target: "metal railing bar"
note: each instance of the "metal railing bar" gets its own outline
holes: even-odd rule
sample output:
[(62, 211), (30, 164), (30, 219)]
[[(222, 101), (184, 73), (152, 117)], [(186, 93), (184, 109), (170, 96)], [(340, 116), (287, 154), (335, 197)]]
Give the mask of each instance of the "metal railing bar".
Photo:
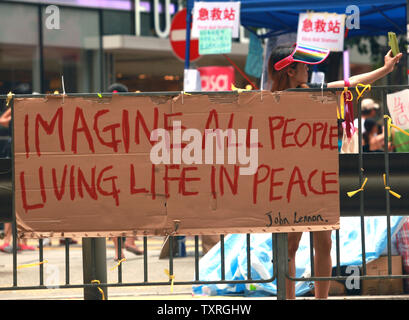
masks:
[(195, 242), (195, 279), (196, 281), (199, 280), (199, 236), (196, 235), (194, 238)]
[(148, 282), (148, 249), (147, 240), (147, 236), (144, 236), (143, 238), (144, 258), (144, 281), (145, 283)]
[(251, 250), (250, 236), (251, 236), (250, 234), (246, 234), (246, 241), (247, 259), (247, 279), (250, 280), (252, 279), (251, 270), (251, 255), (250, 248)]
[[(366, 275), (366, 256), (365, 233), (365, 228), (364, 221), (365, 223), (364, 206), (364, 193), (363, 191), (359, 193), (360, 197), (360, 213), (361, 235), (362, 259), (362, 264), (363, 274)], [(361, 103), (359, 100), (358, 107), (358, 135), (359, 157), (359, 186), (362, 186), (364, 180), (363, 175), (364, 170), (363, 165), (363, 159), (362, 136), (362, 116)]]
[(315, 274), (314, 256), (314, 248), (313, 233), (311, 232), (309, 233), (310, 241), (310, 260), (311, 276), (314, 276)]
[(225, 281), (225, 252), (224, 239), (224, 235), (220, 235), (220, 244), (221, 266), (221, 280)]
[(70, 282), (70, 258), (69, 254), (70, 240), (69, 238), (65, 238), (65, 262), (66, 270), (65, 268), (66, 280), (66, 281), (67, 286)]
[[(43, 249), (43, 239), (39, 239), (39, 262), (44, 262)], [(39, 273), (40, 279), (40, 285), (43, 285), (44, 283), (43, 263), (42, 263), (39, 265), (39, 269), (40, 275)]]
[[(388, 263), (388, 274), (391, 275), (392, 273), (391, 242), (391, 233), (390, 216), (391, 218), (390, 209), (390, 195), (389, 191), (385, 187), (386, 204), (386, 208), (387, 230), (387, 241)], [(384, 153), (385, 175), (385, 180), (386, 186), (390, 186), (389, 181), (390, 176), (389, 165), (389, 156), (388, 141), (389, 143), (387, 119), (384, 117)], [(386, 94), (385, 90), (381, 90), (383, 115), (387, 115), (386, 100)]]
[[(122, 249), (123, 251), (122, 244), (122, 237), (118, 237), (117, 239), (118, 247), (118, 257), (117, 257), (119, 261), (122, 260)], [(122, 264), (121, 262), (118, 266), (118, 283), (122, 283)]]

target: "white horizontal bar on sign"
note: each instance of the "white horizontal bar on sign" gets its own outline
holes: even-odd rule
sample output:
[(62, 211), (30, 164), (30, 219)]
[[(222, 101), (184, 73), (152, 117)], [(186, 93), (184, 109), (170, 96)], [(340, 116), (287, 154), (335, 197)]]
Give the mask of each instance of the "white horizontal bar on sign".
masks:
[[(181, 29), (177, 30), (173, 30), (171, 33), (171, 37), (170, 37), (172, 41), (185, 41), (186, 39), (186, 30), (184, 29)], [(192, 37), (191, 35), (191, 40), (195, 39), (199, 39), (196, 37)]]

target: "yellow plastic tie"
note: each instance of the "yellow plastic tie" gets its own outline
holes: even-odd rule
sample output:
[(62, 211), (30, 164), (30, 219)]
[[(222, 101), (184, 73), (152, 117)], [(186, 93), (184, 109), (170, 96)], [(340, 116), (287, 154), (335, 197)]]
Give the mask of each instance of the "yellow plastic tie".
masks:
[(387, 119), (387, 134), (389, 138), (391, 133), (390, 129), (391, 127), (395, 128), (404, 134), (408, 136), (409, 136), (409, 133), (397, 126), (393, 124), (392, 125), (392, 120), (388, 115), (384, 115), (384, 118)]
[(167, 276), (168, 274), (169, 279), (171, 282), (171, 292), (173, 292), (174, 283), (175, 277), (174, 275), (170, 275), (170, 273), (168, 269), (165, 269), (164, 271)]
[(354, 190), (356, 191), (347, 192), (347, 195), (350, 197), (354, 196), (357, 193), (363, 191), (368, 179), (369, 178), (365, 178), (365, 179), (360, 189)]
[(112, 267), (111, 270), (111, 271), (115, 269), (120, 266), (122, 262), (126, 261), (126, 258), (122, 258), (124, 259), (119, 260), (116, 266)]
[(101, 94), (102, 93), (99, 93), (97, 94), (99, 98), (103, 98)]
[(240, 93), (244, 91), (250, 91), (252, 90), (252, 86), (250, 85), (246, 85), (246, 88), (244, 89), (238, 88), (234, 86), (234, 84), (231, 85), (231, 90), (234, 91), (238, 91), (236, 92)]
[[(99, 287), (97, 287), (100, 292), (102, 296), (102, 300), (106, 300), (105, 299), (104, 291)], [(98, 280), (92, 280), (91, 283), (95, 283), (100, 284), (100, 281)]]
[(14, 94), (10, 91), (7, 96), (6, 105), (6, 107), (8, 107), (10, 102), (12, 99)]
[(23, 265), (17, 266), (17, 269), (19, 269), (31, 267), (37, 266), (45, 263), (49, 263), (47, 262), (49, 261), (45, 260), (44, 261), (36, 263), (29, 264), (25, 264)]
[[(369, 91), (371, 90), (371, 86), (370, 84), (366, 85), (359, 83), (361, 84), (357, 84), (357, 87), (356, 85), (355, 89), (358, 95), (357, 98), (357, 103), (361, 97), (366, 90), (369, 89)], [(362, 91), (359, 91), (358, 87), (363, 87)]]
[(397, 193), (391, 190), (391, 189), (388, 185), (387, 187), (386, 180), (386, 174), (383, 174), (383, 178), (384, 182), (385, 190), (388, 190), (390, 194), (391, 194), (397, 198), (400, 199), (401, 197), (402, 196)]
[(190, 96), (193, 95), (184, 91), (181, 92), (183, 93), (181, 94)]

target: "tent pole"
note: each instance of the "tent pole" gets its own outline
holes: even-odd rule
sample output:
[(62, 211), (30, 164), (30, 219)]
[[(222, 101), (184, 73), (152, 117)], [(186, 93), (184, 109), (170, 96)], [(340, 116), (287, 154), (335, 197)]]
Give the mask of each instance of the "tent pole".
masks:
[(186, 8), (187, 12), (186, 13), (186, 38), (185, 57), (185, 66), (184, 68), (185, 70), (189, 69), (190, 65), (190, 38), (191, 32), (190, 25), (191, 27), (192, 17), (191, 10), (192, 10), (191, 6), (188, 4)]
[[(409, 0), (406, 0), (406, 12), (407, 32), (407, 41), (409, 41)], [(407, 52), (407, 70), (406, 70), (408, 78), (408, 85), (409, 83), (409, 47), (408, 45)]]

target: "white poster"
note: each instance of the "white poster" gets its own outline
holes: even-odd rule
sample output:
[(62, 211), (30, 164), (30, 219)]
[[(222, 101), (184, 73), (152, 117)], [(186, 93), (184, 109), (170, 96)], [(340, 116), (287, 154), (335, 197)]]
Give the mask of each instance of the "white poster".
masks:
[(200, 30), (219, 29), (223, 29), (232, 28), (232, 38), (239, 38), (240, 14), (240, 2), (195, 2), (193, 10), (193, 16), (192, 37), (198, 38), (199, 36)]
[(392, 122), (397, 126), (404, 130), (409, 129), (409, 88), (392, 94), (387, 94), (387, 103), (388, 109), (392, 119)]
[(333, 13), (300, 13), (299, 18), (297, 36), (297, 43), (323, 48), (326, 48), (332, 51), (344, 51), (345, 14), (340, 15)]

